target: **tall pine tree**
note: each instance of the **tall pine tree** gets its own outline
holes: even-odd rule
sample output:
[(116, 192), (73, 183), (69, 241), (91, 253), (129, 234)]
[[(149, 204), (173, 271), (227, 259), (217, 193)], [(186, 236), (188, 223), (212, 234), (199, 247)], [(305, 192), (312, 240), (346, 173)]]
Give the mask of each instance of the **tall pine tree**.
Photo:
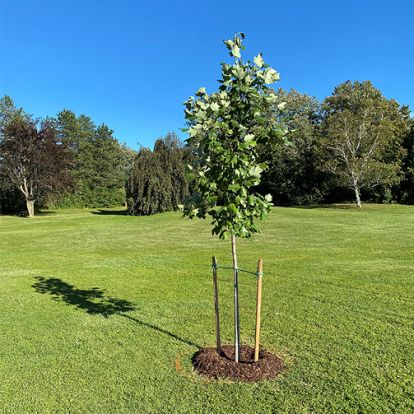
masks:
[(78, 208), (89, 207), (93, 208), (117, 206), (125, 202), (125, 165), (131, 162), (126, 159), (126, 146), (121, 146), (117, 139), (113, 137), (113, 131), (103, 124), (97, 128), (91, 119), (83, 114), (77, 117), (73, 111), (65, 110), (58, 113), (56, 123), (62, 142), (68, 142), (74, 154), (75, 165), (72, 174), (76, 182), (74, 191), (66, 195), (56, 203), (56, 207), (74, 207)]

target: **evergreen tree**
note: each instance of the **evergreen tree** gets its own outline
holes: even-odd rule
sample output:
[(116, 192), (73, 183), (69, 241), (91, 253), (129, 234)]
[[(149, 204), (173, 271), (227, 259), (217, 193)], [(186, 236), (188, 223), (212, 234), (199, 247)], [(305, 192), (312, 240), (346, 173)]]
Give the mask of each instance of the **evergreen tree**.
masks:
[(79, 208), (90, 207), (95, 208), (116, 206), (125, 202), (125, 170), (127, 164), (131, 162), (128, 158), (127, 146), (122, 147), (117, 139), (113, 137), (113, 131), (103, 124), (97, 128), (91, 119), (83, 114), (77, 117), (73, 111), (65, 110), (58, 113), (56, 123), (62, 142), (68, 143), (74, 154), (74, 166), (72, 173), (75, 180), (75, 190), (65, 195), (62, 199), (55, 204), (58, 207), (75, 207)]
[(5, 94), (0, 100), (0, 141), (3, 137), (4, 129), (9, 122), (14, 118), (17, 117), (22, 120), (26, 114), (24, 113), (23, 108), (18, 108), (14, 103), (11, 97)]
[(104, 123), (95, 130), (90, 153), (91, 158), (89, 164), (91, 168), (89, 175), (86, 180), (87, 185), (93, 196), (95, 205), (105, 206), (121, 205), (125, 199), (125, 185), (124, 176), (122, 172), (123, 162), (123, 153), (120, 144), (112, 135), (114, 131), (109, 129)]

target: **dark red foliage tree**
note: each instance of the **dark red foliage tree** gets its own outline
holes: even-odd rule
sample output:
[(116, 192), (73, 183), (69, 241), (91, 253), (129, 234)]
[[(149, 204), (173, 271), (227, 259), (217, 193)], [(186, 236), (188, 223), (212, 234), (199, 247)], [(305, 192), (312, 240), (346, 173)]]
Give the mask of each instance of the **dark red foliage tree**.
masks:
[(17, 187), (25, 196), (28, 213), (30, 218), (34, 217), (34, 204), (40, 197), (53, 191), (68, 188), (72, 183), (72, 179), (69, 173), (69, 169), (72, 164), (72, 154), (69, 148), (69, 144), (60, 141), (54, 128), (48, 122), (41, 122), (28, 117), (26, 119), (16, 118), (10, 121), (3, 130), (3, 139), (0, 143), (0, 174), (7, 179), (10, 187)]

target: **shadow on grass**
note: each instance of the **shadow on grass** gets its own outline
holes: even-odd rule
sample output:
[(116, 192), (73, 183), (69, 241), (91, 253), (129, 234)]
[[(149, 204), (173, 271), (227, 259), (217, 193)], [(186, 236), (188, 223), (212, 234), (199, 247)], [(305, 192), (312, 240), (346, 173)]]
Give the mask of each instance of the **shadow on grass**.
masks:
[(350, 204), (317, 204), (317, 205), (297, 206), (292, 206), (287, 208), (309, 209), (352, 209), (357, 208), (356, 205)]
[(110, 297), (105, 295), (105, 291), (95, 287), (89, 290), (81, 289), (77, 289), (73, 286), (56, 278), (46, 278), (38, 276), (37, 282), (32, 285), (36, 292), (42, 294), (50, 294), (55, 301), (61, 301), (69, 305), (75, 306), (77, 309), (86, 311), (89, 314), (100, 314), (107, 318), (111, 315), (116, 314), (135, 322), (140, 325), (156, 330), (182, 342), (200, 349), (198, 345), (183, 339), (172, 333), (158, 327), (125, 314), (125, 312), (136, 310), (135, 305), (131, 302), (122, 299)]
[[(29, 219), (30, 218), (27, 211), (22, 211), (20, 212), (8, 213), (4, 214), (0, 214), (0, 216), (7, 216), (14, 217), (25, 218)], [(34, 218), (44, 216), (56, 214), (56, 212), (47, 210), (48, 211), (35, 211), (34, 216)]]
[(57, 212), (55, 211), (45, 210), (41, 210), (43, 211), (35, 211), (35, 217), (38, 216), (43, 216), (57, 214)]
[(77, 289), (73, 286), (56, 278), (35, 277), (39, 281), (31, 286), (39, 293), (52, 295), (53, 299), (57, 301), (62, 301), (69, 305), (74, 305), (77, 309), (84, 310), (89, 314), (99, 314), (107, 317), (115, 313), (124, 312), (135, 310), (134, 304), (125, 300), (111, 297), (105, 296), (104, 291), (96, 287), (88, 290)]
[(172, 333), (162, 329), (158, 327), (139, 320), (128, 315), (124, 314), (120, 314), (120, 316), (127, 318), (143, 326), (145, 326), (158, 331), (167, 335), (182, 342), (187, 344), (188, 345), (193, 346), (199, 349), (201, 349), (202, 348), (198, 345), (190, 341), (185, 340)]
[(100, 215), (109, 215), (126, 216), (128, 215), (128, 211), (126, 210), (104, 210), (100, 209), (97, 211), (91, 211), (91, 214)]

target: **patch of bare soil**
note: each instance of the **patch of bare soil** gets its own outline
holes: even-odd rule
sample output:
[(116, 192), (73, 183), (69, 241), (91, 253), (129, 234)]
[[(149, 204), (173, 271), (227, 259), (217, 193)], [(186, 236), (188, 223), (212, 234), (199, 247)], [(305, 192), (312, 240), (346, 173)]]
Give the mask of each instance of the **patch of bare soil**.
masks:
[(220, 378), (244, 382), (254, 382), (269, 378), (275, 378), (279, 373), (287, 368), (277, 356), (265, 350), (260, 350), (258, 362), (254, 362), (254, 348), (244, 345), (240, 345), (240, 352), (239, 363), (234, 362), (235, 351), (233, 345), (224, 345), (220, 355), (215, 348), (205, 348), (198, 352), (193, 358), (193, 366), (196, 372), (207, 377), (216, 379)]

